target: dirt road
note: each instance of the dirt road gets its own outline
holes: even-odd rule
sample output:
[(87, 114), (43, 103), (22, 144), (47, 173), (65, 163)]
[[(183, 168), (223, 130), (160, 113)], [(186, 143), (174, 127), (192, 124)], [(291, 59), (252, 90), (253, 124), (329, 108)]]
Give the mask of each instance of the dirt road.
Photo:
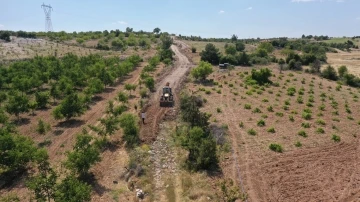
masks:
[(174, 52), (176, 56), (176, 61), (172, 71), (169, 75), (164, 78), (158, 83), (156, 87), (156, 91), (150, 99), (149, 104), (145, 111), (146, 111), (146, 122), (144, 126), (143, 124), (140, 131), (141, 139), (142, 141), (147, 143), (152, 142), (156, 140), (156, 134), (158, 130), (158, 125), (161, 119), (167, 111), (168, 111), (172, 108), (162, 108), (159, 106), (159, 102), (162, 90), (168, 81), (175, 95), (175, 105), (177, 105), (179, 100), (177, 95), (180, 89), (181, 83), (185, 77), (186, 74), (189, 70), (191, 66), (192, 66), (187, 57), (180, 52), (178, 47), (172, 44), (171, 48)]

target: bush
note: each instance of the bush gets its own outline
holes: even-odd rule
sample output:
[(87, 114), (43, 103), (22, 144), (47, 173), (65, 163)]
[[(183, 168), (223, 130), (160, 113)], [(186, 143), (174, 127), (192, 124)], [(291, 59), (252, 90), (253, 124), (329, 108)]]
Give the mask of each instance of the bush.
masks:
[(261, 127), (265, 126), (265, 121), (263, 120), (259, 120), (257, 123), (258, 126)]
[(282, 153), (283, 151), (283, 149), (281, 145), (279, 144), (270, 144), (269, 147), (269, 149), (275, 152)]
[(325, 69), (321, 72), (321, 76), (324, 78), (335, 81), (338, 80), (338, 76), (337, 73), (333, 67), (329, 65), (330, 66), (325, 67), (327, 68)]
[(253, 136), (257, 135), (257, 132), (253, 129), (251, 129), (247, 131), (248, 134)]
[(332, 140), (335, 142), (340, 142), (341, 140), (340, 136), (338, 136), (334, 134), (332, 136)]
[(296, 92), (296, 88), (295, 87), (291, 87), (287, 89), (287, 94), (290, 96), (294, 96)]
[(251, 105), (249, 104), (245, 104), (244, 107), (244, 109), (251, 109)]
[(262, 85), (267, 84), (265, 83), (270, 83), (272, 82), (268, 79), (272, 76), (271, 70), (267, 68), (263, 68), (258, 71), (254, 69), (252, 70), (251, 75), (248, 79), (247, 77), (248, 82), (250, 80), (256, 81), (257, 84)]
[(300, 125), (304, 128), (310, 128), (311, 126), (311, 124), (309, 123), (303, 123)]
[(303, 131), (299, 131), (298, 134), (300, 136), (304, 137), (308, 137), (306, 132), (302, 130)]
[(325, 133), (324, 129), (322, 128), (317, 128), (316, 131), (316, 133), (323, 134)]
[(275, 133), (275, 131), (274, 127), (272, 127), (268, 129), (267, 132), (271, 133)]
[(218, 49), (212, 44), (210, 43), (206, 45), (205, 50), (203, 50), (200, 54), (202, 62), (203, 61), (208, 62), (214, 65), (218, 64), (220, 59), (220, 53)]
[(44, 135), (51, 129), (50, 124), (49, 124), (45, 122), (41, 119), (38, 122), (38, 124), (36, 130), (39, 134)]
[(196, 53), (197, 50), (196, 47), (193, 46), (191, 47), (192, 53)]
[(191, 75), (196, 79), (200, 79), (205, 80), (207, 76), (211, 74), (213, 71), (212, 65), (210, 63), (206, 62), (200, 61), (200, 63), (197, 67), (192, 69), (191, 71)]
[(304, 112), (303, 111), (302, 116), (305, 120), (310, 120), (312, 118), (312, 114), (310, 113)]
[(299, 141), (298, 140), (295, 144), (296, 147), (302, 147), (302, 143)]

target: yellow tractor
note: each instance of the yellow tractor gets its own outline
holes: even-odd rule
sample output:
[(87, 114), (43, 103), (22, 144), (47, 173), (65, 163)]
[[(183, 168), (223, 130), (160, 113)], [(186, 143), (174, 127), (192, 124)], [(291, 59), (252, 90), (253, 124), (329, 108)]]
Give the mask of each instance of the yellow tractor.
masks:
[(173, 107), (174, 103), (174, 98), (172, 92), (172, 90), (169, 85), (169, 81), (168, 83), (167, 81), (166, 86), (163, 87), (162, 94), (160, 100), (160, 107)]

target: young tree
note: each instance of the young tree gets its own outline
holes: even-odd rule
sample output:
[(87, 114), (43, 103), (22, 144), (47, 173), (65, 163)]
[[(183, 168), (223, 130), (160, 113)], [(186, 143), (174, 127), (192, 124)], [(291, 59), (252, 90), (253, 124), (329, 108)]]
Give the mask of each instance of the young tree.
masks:
[(30, 101), (29, 104), (29, 109), (31, 110), (33, 117), (35, 115), (35, 111), (38, 106), (38, 103), (35, 101)]
[(18, 120), (20, 120), (20, 114), (29, 111), (29, 100), (27, 96), (20, 95), (18, 92), (14, 92), (12, 96), (9, 97), (9, 100), (5, 108), (8, 113), (17, 116)]
[(101, 160), (100, 156), (100, 152), (98, 148), (93, 144), (91, 144), (91, 143), (93, 139), (90, 135), (84, 134), (79, 134), (81, 135), (77, 135), (75, 144), (72, 152), (68, 152), (67, 155), (68, 158), (65, 164), (69, 169), (80, 176), (83, 176), (88, 173), (89, 170), (92, 165)]
[(202, 61), (200, 61), (200, 65), (199, 63), (198, 67), (192, 69), (191, 71), (191, 75), (196, 79), (200, 79), (205, 80), (207, 76), (211, 74), (213, 71), (212, 65), (210, 63)]
[(147, 77), (144, 82), (146, 87), (151, 91), (153, 91), (155, 86), (155, 80), (151, 77)]
[(60, 105), (55, 108), (53, 112), (53, 115), (55, 119), (61, 119), (65, 117), (67, 121), (73, 117), (78, 116), (83, 114), (85, 110), (85, 106), (83, 102), (76, 93), (71, 93), (70, 95), (66, 96), (64, 100), (62, 101)]
[(239, 41), (237, 42), (236, 43), (236, 50), (239, 51), (244, 51), (245, 49), (245, 44), (243, 42)]
[(36, 130), (39, 134), (44, 135), (49, 131), (50, 131), (51, 127), (50, 124), (47, 123), (41, 119), (39, 119), (38, 124)]
[(123, 103), (127, 103), (128, 101), (128, 95), (123, 92), (119, 92), (118, 95), (118, 100)]
[(321, 61), (317, 59), (314, 59), (316, 60), (312, 63), (311, 64), (310, 68), (311, 66), (311, 71), (315, 73), (319, 73), (321, 69)]
[(278, 63), (280, 72), (281, 75), (284, 65), (285, 65), (285, 63), (284, 59), (281, 58)]
[(74, 175), (70, 175), (63, 179), (62, 181), (56, 188), (55, 197), (55, 201), (58, 202), (83, 202), (90, 201), (91, 199), (91, 186), (86, 184), (86, 183), (79, 181)]
[(137, 86), (136, 84), (125, 84), (125, 89), (129, 91), (130, 93), (130, 98), (131, 96), (131, 91), (135, 91)]
[(9, 118), (3, 109), (0, 107), (0, 124), (6, 124), (7, 123)]
[(338, 80), (338, 76), (336, 71), (335, 71), (334, 67), (333, 67), (329, 65), (321, 72), (321, 76), (324, 78), (335, 81)]
[(36, 160), (38, 167), (38, 174), (35, 175), (30, 178), (31, 179), (26, 182), (27, 187), (34, 192), (36, 200), (39, 201), (46, 201), (50, 202), (55, 196), (55, 191), (56, 185), (57, 175), (54, 170), (50, 167), (50, 163), (48, 161), (48, 155), (46, 151), (47, 150), (39, 150), (36, 155)]
[(342, 78), (348, 73), (348, 70), (346, 66), (343, 65), (339, 67), (338, 70), (339, 77)]
[(5, 101), (6, 101), (8, 96), (7, 95), (5, 92), (1, 91), (0, 94), (0, 106), (1, 108), (1, 104)]
[(208, 63), (214, 64), (218, 64), (220, 59), (220, 53), (218, 49), (212, 44), (210, 43), (206, 45), (205, 50), (203, 50), (200, 54), (202, 62), (203, 61), (210, 62)]
[(225, 53), (228, 55), (235, 55), (237, 50), (236, 51), (236, 47), (233, 45), (232, 44), (228, 45), (225, 49)]
[(132, 147), (138, 144), (140, 140), (139, 135), (139, 130), (137, 124), (138, 121), (137, 120), (135, 116), (131, 114), (122, 114), (120, 117), (120, 125), (123, 130), (124, 135), (123, 136), (124, 141), (126, 141), (126, 145), (129, 147)]
[(258, 47), (258, 49), (262, 49), (266, 50), (267, 53), (270, 53), (274, 51), (274, 48), (272, 44), (268, 42), (262, 42)]
[(56, 101), (57, 98), (58, 100), (59, 96), (60, 98), (61, 92), (58, 85), (55, 83), (51, 83), (50, 94), (53, 98), (54, 105)]
[(49, 92), (36, 92), (35, 95), (35, 99), (37, 103), (38, 108), (42, 108), (40, 109), (46, 108), (47, 105), (49, 101), (49, 96), (50, 98)]

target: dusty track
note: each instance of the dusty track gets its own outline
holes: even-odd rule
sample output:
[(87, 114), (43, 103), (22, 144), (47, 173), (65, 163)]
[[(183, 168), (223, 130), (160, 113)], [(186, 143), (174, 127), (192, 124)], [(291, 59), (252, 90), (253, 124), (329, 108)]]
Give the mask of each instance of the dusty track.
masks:
[(180, 52), (178, 48), (174, 45), (172, 45), (171, 48), (174, 52), (176, 56), (176, 61), (174, 66), (172, 72), (160, 81), (156, 87), (156, 91), (150, 99), (149, 104), (145, 111), (147, 116), (145, 121), (145, 125), (142, 125), (140, 132), (142, 142), (149, 143), (155, 141), (156, 137), (156, 133), (158, 132), (158, 126), (160, 121), (166, 112), (170, 111), (170, 108), (161, 108), (159, 105), (159, 101), (163, 86), (165, 86), (168, 81), (175, 95), (175, 105), (179, 102), (178, 96), (176, 96), (179, 92), (180, 85), (186, 74), (191, 66), (192, 66), (187, 57)]

